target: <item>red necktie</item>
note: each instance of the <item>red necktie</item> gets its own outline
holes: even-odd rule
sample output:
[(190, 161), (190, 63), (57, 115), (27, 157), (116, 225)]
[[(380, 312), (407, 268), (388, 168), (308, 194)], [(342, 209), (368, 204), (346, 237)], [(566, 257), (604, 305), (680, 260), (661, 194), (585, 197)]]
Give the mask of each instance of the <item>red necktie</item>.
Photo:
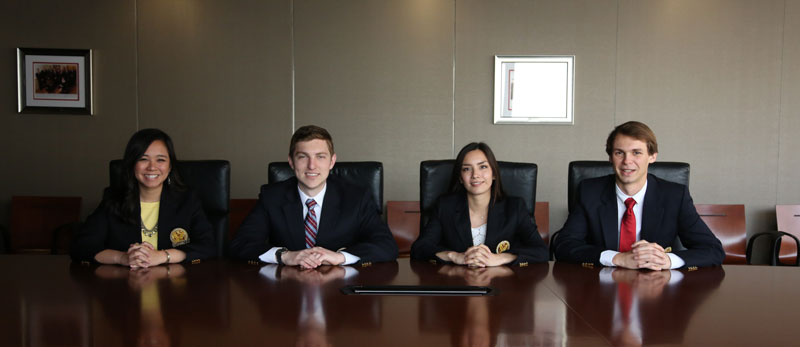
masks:
[(632, 207), (637, 203), (632, 197), (625, 200), (626, 210), (623, 216), (621, 222), (619, 244), (619, 252), (627, 252), (631, 250), (632, 244), (636, 242), (636, 218)]

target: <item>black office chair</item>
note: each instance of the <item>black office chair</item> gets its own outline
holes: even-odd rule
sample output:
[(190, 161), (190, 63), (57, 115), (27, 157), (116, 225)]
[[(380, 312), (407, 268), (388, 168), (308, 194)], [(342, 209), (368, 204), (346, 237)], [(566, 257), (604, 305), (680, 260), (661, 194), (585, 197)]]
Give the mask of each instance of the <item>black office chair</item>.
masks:
[[(800, 255), (797, 254), (800, 249), (800, 241), (797, 236), (800, 236), (800, 205), (776, 205), (775, 209), (778, 231), (774, 231), (762, 232), (752, 235), (748, 243), (746, 253), (746, 260), (747, 264), (752, 264), (753, 260), (753, 253), (769, 255), (769, 265), (778, 266), (789, 265), (796, 266), (800, 266)], [(765, 235), (769, 246), (765, 248), (760, 241), (757, 246), (757, 240), (764, 240)]]
[[(429, 160), (420, 162), (420, 209), (421, 213), (420, 224), (420, 230), (422, 230), (433, 212), (437, 199), (443, 194), (448, 192), (450, 188), (450, 181), (455, 160)], [(535, 209), (538, 166), (533, 163), (522, 163), (498, 161), (504, 192), (508, 195), (521, 197), (524, 201), (532, 219)]]
[(746, 264), (751, 265), (753, 260), (754, 244), (762, 244), (757, 240), (766, 239), (767, 249), (768, 249), (769, 265), (774, 266), (782, 266), (786, 265), (793, 266), (800, 266), (800, 257), (795, 257), (792, 264), (784, 264), (780, 259), (780, 251), (782, 243), (782, 240), (785, 236), (794, 242), (795, 250), (800, 249), (800, 240), (792, 234), (780, 231), (770, 231), (766, 232), (761, 232), (756, 234), (751, 237), (747, 246), (746, 255)]
[[(383, 210), (383, 167), (381, 162), (370, 161), (358, 162), (337, 162), (331, 170), (330, 174), (338, 177), (350, 183), (369, 188), (378, 209), (378, 214), (382, 214)], [(280, 182), (295, 176), (294, 172), (287, 162), (271, 162), (268, 166), (268, 183), (273, 183)]]
[[(569, 163), (568, 172), (568, 211), (572, 213), (577, 202), (577, 188), (581, 181), (585, 179), (599, 177), (614, 174), (614, 170), (612, 164), (608, 161), (573, 161)], [(665, 180), (689, 186), (690, 164), (681, 162), (663, 162), (657, 161), (648, 165), (648, 173)], [(557, 231), (551, 236), (550, 245), (550, 258), (554, 260), (554, 242), (560, 231)], [(685, 249), (677, 237), (672, 247), (675, 250), (681, 250)]]
[[(217, 245), (217, 256), (222, 258), (229, 224), (230, 198), (230, 163), (225, 160), (192, 160), (178, 162), (176, 167), (185, 184), (196, 193), (202, 202), (204, 211), (210, 223), (214, 229), (214, 235)], [(112, 160), (109, 165), (110, 181), (112, 185), (120, 184), (119, 180), (122, 168), (122, 160)]]

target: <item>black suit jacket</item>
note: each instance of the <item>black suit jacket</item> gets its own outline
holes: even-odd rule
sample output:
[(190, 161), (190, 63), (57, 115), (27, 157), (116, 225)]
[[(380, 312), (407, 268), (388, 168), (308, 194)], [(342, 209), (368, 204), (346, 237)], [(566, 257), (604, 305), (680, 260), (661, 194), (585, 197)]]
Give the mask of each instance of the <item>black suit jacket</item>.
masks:
[[(315, 245), (334, 251), (342, 249), (360, 258), (360, 262), (369, 262), (390, 261), (397, 258), (398, 248), (386, 223), (381, 220), (374, 202), (368, 190), (360, 186), (352, 185), (334, 177), (328, 177), (322, 212)], [(299, 196), (297, 179), (293, 177), (285, 181), (262, 186), (258, 203), (242, 223), (230, 245), (230, 255), (235, 258), (253, 261), (273, 247), (285, 247), (293, 251), (305, 249), (303, 206)]]
[[(216, 249), (212, 228), (206, 217), (199, 199), (193, 192), (189, 191), (180, 192), (170, 189), (165, 184), (160, 200), (158, 224), (158, 250), (175, 248), (186, 253), (185, 261), (210, 258), (216, 255)], [(71, 246), (71, 257), (77, 261), (93, 261), (96, 254), (105, 249), (111, 249), (126, 252), (131, 244), (142, 242), (140, 224), (129, 224), (113, 214), (110, 208), (111, 201), (105, 197), (100, 205), (87, 219), (81, 231), (74, 236)], [(189, 238), (189, 243), (174, 248), (170, 239), (170, 233), (176, 228), (182, 228), (187, 231)], [(142, 211), (137, 207), (135, 214), (140, 215)]]
[[(516, 197), (507, 197), (494, 203), (489, 209), (485, 244), (494, 252), (498, 244), (504, 240), (510, 243), (509, 252), (518, 256), (513, 264), (548, 261), (548, 251), (539, 234), (536, 226), (527, 210), (523, 200)], [(440, 198), (433, 214), (418, 238), (412, 245), (411, 252), (411, 259), (428, 260), (440, 260), (435, 254), (442, 251), (450, 251), (463, 252), (473, 245), (466, 193), (460, 192), (444, 195)]]
[[(685, 266), (708, 266), (721, 264), (725, 256), (721, 243), (713, 234), (697, 213), (691, 197), (686, 186), (660, 179), (652, 175), (648, 175), (647, 188), (643, 204), (641, 233), (640, 239), (657, 243), (665, 248), (671, 246), (677, 236), (687, 249), (673, 252), (685, 261)], [(618, 250), (619, 233), (615, 175), (582, 180), (578, 188), (576, 209), (570, 213), (566, 222), (558, 236), (554, 241), (556, 260), (577, 263), (593, 263), (599, 265), (600, 254), (606, 250)]]

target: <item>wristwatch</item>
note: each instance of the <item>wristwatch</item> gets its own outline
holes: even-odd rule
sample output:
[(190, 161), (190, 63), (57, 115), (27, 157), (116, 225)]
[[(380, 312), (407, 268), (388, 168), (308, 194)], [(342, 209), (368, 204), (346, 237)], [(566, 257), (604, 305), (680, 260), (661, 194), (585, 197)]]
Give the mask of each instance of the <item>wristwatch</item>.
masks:
[(289, 250), (285, 247), (281, 247), (276, 250), (275, 255), (277, 262), (280, 265), (285, 265), (283, 261), (282, 260), (282, 254), (288, 251)]

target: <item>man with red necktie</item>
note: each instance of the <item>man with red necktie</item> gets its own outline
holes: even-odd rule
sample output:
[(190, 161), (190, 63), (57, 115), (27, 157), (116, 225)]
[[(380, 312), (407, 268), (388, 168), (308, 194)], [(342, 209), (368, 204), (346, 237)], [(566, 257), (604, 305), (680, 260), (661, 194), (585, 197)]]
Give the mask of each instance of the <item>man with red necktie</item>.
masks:
[(229, 254), (234, 258), (297, 266), (308, 269), (326, 265), (344, 265), (395, 260), (398, 253), (397, 246), (386, 223), (382, 221), (377, 212), (378, 208), (367, 189), (328, 175), (337, 161), (331, 136), (324, 128), (308, 125), (299, 128), (291, 138), (288, 161), (296, 177), (262, 187), (258, 203), (242, 223), (230, 245)]
[[(576, 208), (569, 216), (559, 235), (554, 241), (556, 260), (561, 261), (638, 269), (642, 268), (655, 270), (720, 265), (725, 255), (720, 242), (712, 233), (697, 213), (686, 186), (657, 178), (647, 172), (649, 164), (655, 162), (658, 150), (655, 135), (647, 125), (633, 120), (616, 127), (607, 137), (606, 150), (615, 173), (609, 176), (587, 179), (579, 183)], [(678, 237), (686, 249), (670, 252), (670, 247)]]

